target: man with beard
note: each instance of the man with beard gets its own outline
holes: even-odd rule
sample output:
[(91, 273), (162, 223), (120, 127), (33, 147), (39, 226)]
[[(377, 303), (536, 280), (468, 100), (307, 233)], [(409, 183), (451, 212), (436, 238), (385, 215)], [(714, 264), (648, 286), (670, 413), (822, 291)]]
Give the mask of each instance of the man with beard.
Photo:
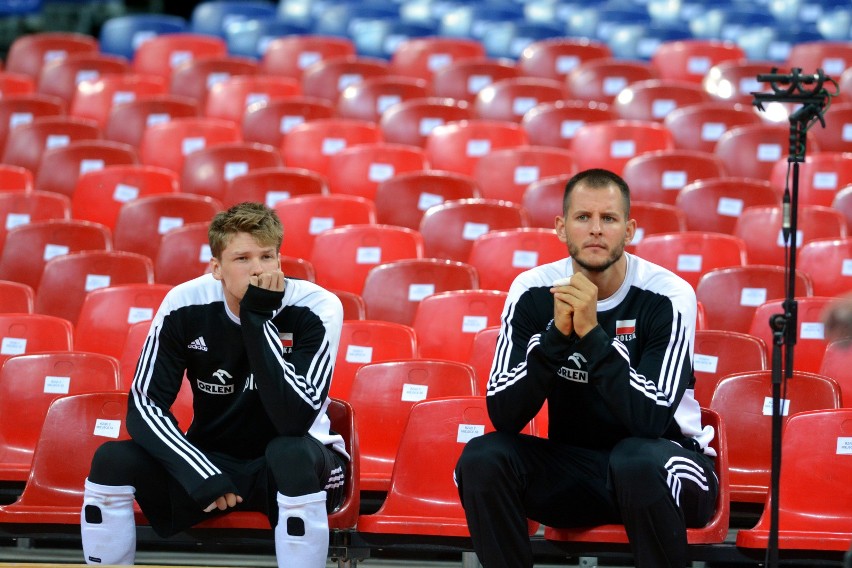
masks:
[[(487, 406), (496, 431), (469, 441), (456, 467), (456, 478), (476, 553), (485, 568), (534, 566), (527, 529), (527, 517), (553, 527), (573, 527), (625, 523), (637, 568), (687, 567), (686, 527), (704, 526), (713, 514), (719, 485), (714, 470), (713, 427), (701, 425), (699, 404), (694, 400), (692, 357), (697, 305), (693, 288), (672, 272), (623, 251), (634, 235), (637, 223), (629, 217), (630, 201), (627, 183), (610, 171), (595, 169), (581, 172), (566, 183), (562, 215), (555, 218), (556, 235), (567, 247), (571, 257), (526, 271), (516, 278), (508, 295), (487, 388)], [(546, 439), (519, 433), (538, 412), (547, 401), (549, 429)]]

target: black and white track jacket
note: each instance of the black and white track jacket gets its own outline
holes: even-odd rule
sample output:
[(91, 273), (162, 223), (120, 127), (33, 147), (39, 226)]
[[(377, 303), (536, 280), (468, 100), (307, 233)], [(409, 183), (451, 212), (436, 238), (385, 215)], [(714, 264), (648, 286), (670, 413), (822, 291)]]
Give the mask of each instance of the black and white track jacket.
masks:
[[(330, 431), (330, 422), (326, 414), (329, 388), (340, 337), (342, 306), (335, 295), (308, 281), (287, 279), (284, 293), (250, 286), (241, 303), (239, 319), (226, 306), (222, 284), (208, 274), (174, 287), (166, 296), (151, 324), (131, 387), (127, 426), (133, 439), (164, 464), (167, 469), (203, 507), (227, 492), (237, 492), (231, 481), (210, 459), (211, 453), (246, 460), (263, 456), (268, 441), (280, 435), (302, 436), (308, 433), (346, 456), (342, 437)], [(193, 392), (193, 421), (185, 435), (169, 410), (186, 374)]]

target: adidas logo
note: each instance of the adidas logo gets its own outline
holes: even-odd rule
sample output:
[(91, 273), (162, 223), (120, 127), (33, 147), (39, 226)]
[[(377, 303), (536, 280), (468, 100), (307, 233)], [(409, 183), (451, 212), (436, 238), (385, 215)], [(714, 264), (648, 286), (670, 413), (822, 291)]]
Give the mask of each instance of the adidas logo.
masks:
[(209, 350), (208, 349), (205, 342), (203, 337), (199, 337), (186, 346), (190, 349), (200, 350), (205, 352)]

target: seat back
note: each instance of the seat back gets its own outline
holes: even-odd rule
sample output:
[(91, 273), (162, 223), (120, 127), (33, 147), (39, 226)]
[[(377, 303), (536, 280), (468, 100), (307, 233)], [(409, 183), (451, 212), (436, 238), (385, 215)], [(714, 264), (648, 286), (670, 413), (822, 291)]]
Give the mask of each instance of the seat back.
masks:
[(518, 58), (516, 64), (522, 75), (555, 79), (564, 81), (568, 74), (581, 63), (589, 60), (610, 58), (612, 54), (607, 44), (597, 40), (590, 40), (567, 37), (536, 40), (527, 46)]
[(418, 356), (417, 337), (412, 327), (398, 323), (373, 320), (345, 320), (342, 325), (340, 342), (335, 365), (334, 376), (329, 392), (331, 396), (349, 401), (353, 379), (358, 369), (365, 364), (400, 359), (413, 359)]
[(116, 250), (144, 255), (152, 261), (157, 258), (162, 238), (169, 230), (197, 222), (209, 222), (223, 207), (219, 201), (211, 197), (181, 192), (156, 194), (136, 199), (123, 205), (119, 212), (113, 236), (113, 243)]
[(374, 266), (396, 260), (419, 258), (423, 258), (423, 237), (417, 232), (406, 228), (387, 225), (361, 225), (350, 225), (329, 229), (316, 235), (313, 248), (309, 259), (316, 269), (317, 275), (317, 283), (326, 288), (339, 289), (361, 294), (368, 274)]
[(226, 42), (221, 38), (207, 35), (188, 32), (181, 32), (161, 35), (144, 42), (137, 48), (133, 60), (133, 70), (138, 73), (156, 75), (169, 80), (174, 70), (184, 64), (197, 58), (219, 56), (224, 56), (227, 52)]
[(311, 120), (293, 127), (285, 136), (281, 148), (284, 160), (288, 167), (305, 168), (327, 177), (330, 172), (330, 157), (346, 148), (360, 144), (381, 142), (381, 134), (377, 124), (371, 122), (349, 119), (329, 118)]
[(383, 139), (389, 143), (404, 144), (424, 148), (428, 136), (436, 126), (450, 122), (471, 119), (473, 115), (469, 105), (465, 102), (454, 99), (428, 96), (401, 101), (387, 107), (378, 119)]
[(659, 45), (651, 58), (651, 63), (663, 78), (681, 79), (701, 84), (705, 76), (712, 66), (727, 61), (745, 59), (745, 51), (735, 43), (712, 39), (696, 39), (665, 41)]
[[(798, 193), (798, 202), (803, 205), (818, 205), (830, 208), (839, 190), (852, 185), (852, 156), (843, 152), (818, 151), (807, 155), (804, 162), (799, 164)], [(785, 158), (775, 163), (770, 173), (770, 182), (772, 186), (779, 194), (783, 194), (784, 188), (793, 181), (788, 181), (788, 163)]]
[(640, 81), (659, 78), (657, 70), (646, 61), (630, 61), (607, 58), (605, 59), (596, 59), (583, 62), (574, 67), (566, 77), (566, 90), (570, 98), (588, 101), (594, 101), (611, 104), (622, 90), (630, 84)]
[(622, 173), (631, 190), (631, 199), (642, 201), (675, 205), (678, 194), (686, 185), (700, 180), (723, 178), (726, 174), (725, 166), (720, 158), (704, 152), (678, 149), (647, 152), (636, 156), (626, 162)]
[(844, 130), (847, 124), (852, 123), (852, 101), (840, 103), (830, 105), (830, 107), (825, 126), (814, 130), (813, 133), (821, 152), (843, 152), (848, 151), (848, 136), (844, 137)]
[(515, 278), (521, 273), (536, 266), (556, 261), (568, 255), (567, 246), (559, 240), (553, 229), (533, 228), (520, 228), (518, 229), (494, 230), (480, 236), (473, 241), (468, 261), (477, 270), (479, 277), (479, 284), (482, 289), (508, 291)]
[[(33, 177), (32, 172), (23, 167), (4, 164), (0, 164), (0, 192), (29, 192), (33, 190)], [(6, 99), (0, 99), (1, 104)], [(0, 152), (2, 152), (2, 147), (0, 147)]]
[(307, 96), (323, 99), (335, 104), (346, 87), (360, 82), (370, 78), (388, 76), (388, 62), (382, 59), (356, 55), (349, 55), (320, 60), (304, 69), (300, 79), (302, 93)]
[[(773, 168), (778, 161), (786, 156), (789, 146), (789, 128), (779, 124), (757, 124), (736, 126), (723, 133), (717, 141), (714, 152), (724, 163), (727, 172), (730, 176), (769, 180)], [(806, 136), (806, 145), (812, 151), (818, 148), (810, 136)]]
[(90, 120), (67, 116), (47, 116), (37, 118), (26, 124), (21, 124), (9, 133), (7, 137), (2, 162), (7, 164), (20, 166), (29, 169), (37, 178), (42, 155), (50, 149), (66, 146), (73, 141), (101, 139), (102, 134), (96, 123)]
[(508, 294), (502, 291), (492, 290), (457, 290), (438, 293), (426, 297), (418, 305), (412, 325), (418, 338), (419, 354), (423, 357), (442, 358), (462, 362), (469, 361), (475, 334), (485, 328), (499, 324), (502, 311)]
[(422, 218), (427, 208), (450, 200), (480, 197), (480, 189), (474, 178), (460, 174), (445, 171), (423, 170), (398, 174), (381, 182), (376, 186), (375, 201), (377, 220), (380, 223), (405, 227), (415, 230), (419, 230)]
[(388, 75), (368, 78), (348, 86), (342, 90), (335, 104), (338, 117), (378, 122), (385, 111), (393, 105), (408, 100), (419, 100), (429, 95), (428, 83), (423, 79), (393, 75)]
[(355, 55), (355, 46), (351, 38), (309, 34), (301, 34), (276, 38), (269, 42), (261, 61), (261, 69), (263, 73), (293, 78), (300, 80), (305, 70), (311, 65), (325, 59)]
[(73, 218), (95, 222), (114, 230), (121, 208), (130, 201), (151, 195), (177, 193), (180, 188), (178, 174), (163, 167), (138, 165), (108, 166), (100, 170), (88, 172), (78, 178), (71, 200), (71, 207)]
[(500, 79), (480, 89), (473, 101), (472, 107), (475, 118), (489, 120), (515, 122), (520, 123), (525, 113), (540, 103), (551, 103), (565, 99), (563, 82), (555, 79), (521, 76), (513, 78)]
[[(769, 489), (771, 465), (772, 403), (772, 371), (756, 371), (731, 375), (718, 383), (709, 406), (721, 415), (729, 434), (728, 438), (731, 491), (731, 499), (735, 502), (765, 502)], [(829, 378), (816, 374), (795, 372), (786, 381), (781, 405), (783, 422), (787, 422), (796, 413), (811, 410), (840, 407), (840, 389), (836, 382)]]
[(636, 247), (646, 236), (661, 233), (674, 233), (687, 231), (686, 217), (683, 211), (675, 206), (662, 203), (643, 201), (631, 201), (630, 212), (630, 217), (636, 220), (636, 227), (633, 238), (629, 244), (624, 247), (627, 252), (635, 253)]
[(173, 69), (169, 81), (169, 93), (194, 100), (198, 105), (200, 109), (206, 109), (208, 94), (215, 85), (237, 75), (254, 75), (258, 73), (259, 66), (256, 60), (252, 58), (228, 55), (202, 57), (188, 61)]
[[(284, 240), (281, 248), (283, 254), (310, 260), (317, 236), (328, 229), (353, 224), (368, 225), (376, 223), (375, 205), (366, 197), (351, 195), (327, 194), (314, 194), (297, 196), (277, 202), (274, 207), (284, 227)], [(358, 294), (361, 290), (352, 290)]]
[(427, 138), (425, 149), (430, 166), (434, 169), (445, 170), (471, 176), (474, 175), (478, 161), (484, 156), (497, 149), (527, 145), (527, 136), (518, 123), (477, 119), (446, 124), (435, 127)]
[(120, 387), (118, 360), (108, 355), (78, 351), (67, 351), (14, 356), (5, 361), (0, 369), (0, 413), (4, 418), (0, 423), (0, 479), (7, 481), (25, 481), (29, 474), (33, 454), (50, 404), (59, 397), (89, 392), (118, 391)]
[(424, 79), (430, 82), (437, 71), (458, 60), (474, 58), (481, 58), (485, 56), (485, 49), (481, 42), (469, 38), (432, 36), (434, 37), (410, 38), (403, 41), (396, 46), (390, 59), (390, 72), (395, 75), (399, 75)]
[(197, 102), (189, 98), (168, 94), (146, 96), (114, 106), (111, 110), (103, 128), (104, 137), (109, 140), (126, 143), (139, 149), (145, 131), (150, 126), (163, 123), (178, 118), (196, 118), (200, 116), (200, 110)]
[(704, 179), (692, 182), (683, 187), (676, 195), (675, 205), (685, 213), (688, 230), (734, 234), (737, 220), (745, 208), (755, 206), (777, 206), (781, 204), (780, 194), (774, 190), (767, 181), (732, 177), (721, 177)]
[(548, 177), (532, 183), (525, 189), (521, 202), (522, 207), (527, 211), (530, 221), (530, 226), (548, 229), (555, 229), (555, 217), (562, 214), (565, 185), (570, 178), (571, 174), (562, 174), (557, 176)]
[(841, 389), (841, 402), (843, 407), (848, 408), (852, 408), (852, 374), (849, 373), (852, 368), (852, 345), (848, 340), (833, 340), (827, 347), (820, 366), (819, 374), (830, 377), (838, 383)]
[(33, 313), (35, 293), (34, 289), (30, 286), (19, 282), (8, 280), (0, 280), (0, 313), (22, 313), (26, 314)]
[(467, 262), (475, 239), (493, 230), (516, 229), (529, 226), (528, 216), (522, 206), (516, 203), (492, 199), (484, 199), (480, 198), (449, 201), (430, 207), (422, 218), (419, 231), (422, 236), (424, 244), (424, 256), (432, 258), (439, 258), (463, 262)]
[(9, 132), (16, 127), (31, 121), (36, 118), (47, 116), (60, 116), (66, 113), (67, 107), (63, 101), (55, 97), (35, 93), (23, 95), (11, 95), (4, 92), (0, 101), (0, 156), (2, 156)]
[(432, 80), (432, 91), (435, 96), (450, 98), (456, 100), (472, 103), (481, 89), (497, 80), (516, 77), (520, 75), (518, 70), (514, 64), (505, 60), (484, 57), (480, 58), (465, 58), (454, 61), (442, 67), (434, 72)]
[(530, 145), (570, 149), (573, 137), (577, 130), (586, 123), (614, 120), (619, 117), (611, 107), (593, 101), (571, 100), (539, 103), (525, 112), (521, 121), (521, 125), (528, 136)]
[(42, 156), (35, 177), (35, 189), (64, 194), (73, 199), (77, 181), (81, 175), (115, 165), (136, 165), (139, 161), (136, 149), (127, 144), (102, 140), (83, 140), (70, 143), (66, 146), (46, 150)]
[(196, 118), (182, 117), (158, 124), (154, 124), (145, 129), (139, 144), (140, 159), (143, 164), (162, 167), (181, 174), (186, 157), (194, 152), (219, 143), (229, 143), (238, 142), (240, 137), (239, 129), (233, 122), (203, 117)]
[(167, 93), (167, 85), (163, 78), (155, 76), (130, 73), (104, 75), (90, 81), (86, 88), (76, 89), (70, 102), (70, 115), (95, 120), (100, 128), (105, 131), (113, 107), (150, 96), (163, 95)]
[[(822, 296), (800, 297), (797, 292), (796, 298), (797, 308), (795, 339), (795, 344), (793, 348), (793, 369), (811, 372), (818, 372), (828, 343), (825, 337), (823, 318), (827, 307), (833, 302), (834, 298)], [(765, 302), (756, 308), (749, 331), (750, 334), (762, 338), (766, 343), (771, 355), (774, 342), (773, 329), (770, 325), (770, 319), (774, 314), (784, 314), (783, 299), (778, 299)]]
[[(749, 263), (784, 266), (787, 260), (787, 242), (783, 232), (784, 213), (782, 206), (755, 206), (743, 210), (735, 225), (734, 235), (743, 239), (746, 243)], [(828, 207), (813, 205), (802, 205), (798, 207), (796, 243), (798, 249), (812, 240), (830, 238), (843, 238), (847, 236), (846, 222), (840, 212)]]
[(674, 149), (674, 141), (670, 132), (662, 125), (656, 122), (615, 120), (586, 124), (577, 130), (572, 140), (571, 149), (575, 156), (578, 169), (601, 168), (608, 169), (618, 174), (622, 173), (626, 164), (631, 158), (652, 151)]
[(38, 288), (44, 267), (47, 261), (56, 256), (86, 250), (112, 250), (112, 236), (109, 229), (100, 224), (84, 221), (61, 219), (54, 219), (21, 225), (8, 232), (0, 260), (0, 279), (11, 280), (28, 285), (34, 290)]
[(81, 251), (52, 258), (46, 263), (36, 296), (35, 312), (63, 318), (76, 325), (86, 294), (95, 289), (122, 284), (139, 283), (153, 283), (153, 261), (144, 255), (123, 251)]
[(160, 244), (154, 263), (154, 269), (155, 281), (160, 284), (176, 285), (202, 275), (210, 268), (211, 253), (208, 234), (209, 222), (194, 222), (169, 230), (161, 237)]
[(413, 146), (381, 142), (381, 143), (360, 144), (343, 150), (330, 156), (328, 175), (329, 190), (333, 193), (361, 196), (371, 200), (375, 199), (376, 191), (379, 184), (399, 174), (416, 171), (422, 171), (429, 168), (426, 153), (421, 149)]
[[(708, 272), (701, 277), (696, 288), (697, 299), (705, 307), (706, 329), (725, 330), (743, 333), (749, 333), (755, 310), (766, 301), (785, 298), (786, 294), (787, 278), (784, 268), (779, 266), (749, 264), (744, 266), (715, 269)], [(813, 286), (809, 277), (802, 270), (797, 270), (795, 282), (797, 296), (813, 296)]]
[(370, 319), (394, 322), (406, 325), (413, 324), (418, 304), (425, 298), (435, 293), (456, 290), (478, 289), (479, 283), (476, 269), (467, 263), (431, 258), (405, 259), (383, 263), (370, 270), (365, 281), (361, 295), (366, 305), (366, 315)]
[(171, 285), (141, 283), (112, 286), (95, 290), (86, 295), (75, 329), (75, 349), (109, 355), (117, 358), (121, 357), (129, 328), (134, 324), (152, 320), (167, 293), (171, 289)]
[(67, 196), (48, 192), (34, 191), (10, 191), (8, 192), (0, 192), (0, 250), (2, 250), (8, 231), (16, 227), (37, 221), (55, 219), (71, 219), (71, 201)]
[(697, 329), (695, 334), (693, 368), (695, 380), (694, 397), (702, 408), (708, 408), (716, 386), (720, 380), (731, 374), (750, 371), (761, 371), (767, 369), (768, 348), (764, 340), (748, 334), (716, 329)]
[(720, 137), (727, 131), (735, 127), (743, 125), (760, 125), (764, 121), (753, 107), (738, 104), (732, 105), (728, 102), (704, 102), (677, 108), (665, 116), (663, 123), (673, 134), (676, 147), (689, 150), (701, 151), (710, 153), (714, 151)]
[(496, 149), (483, 156), (477, 163), (473, 175), (481, 189), (482, 198), (504, 200), (520, 204), (525, 190), (530, 184), (547, 177), (576, 173), (577, 170), (571, 152), (565, 149), (536, 146), (519, 147)]
[[(710, 95), (699, 85), (678, 79), (647, 79), (634, 82), (624, 88), (613, 101), (612, 106), (620, 119), (663, 122), (678, 110), (688, 106), (694, 106), (712, 101)], [(680, 137), (675, 137), (676, 142), (681, 141)]]
[(44, 64), (52, 60), (62, 59), (74, 54), (94, 54), (98, 52), (99, 48), (97, 39), (86, 34), (69, 32), (40, 32), (18, 36), (11, 44), (6, 59), (5, 68), (7, 72), (25, 75), (35, 79)]
[(485, 396), (491, 368), (495, 356), (497, 340), (500, 330), (500, 325), (485, 328), (478, 331), (475, 335), (471, 346), (469, 358), (467, 362), (474, 367), (476, 375), (476, 385), (477, 389), (475, 394)]
[(235, 142), (217, 144), (203, 148), (186, 156), (181, 173), (181, 192), (211, 197), (221, 203), (224, 199), (229, 183), (239, 177), (256, 169), (284, 167), (284, 163), (278, 150), (271, 146), (254, 143)]
[(100, 53), (79, 53), (67, 56), (63, 59), (47, 61), (41, 68), (36, 81), (36, 89), (40, 93), (60, 98), (70, 107), (77, 92), (85, 82), (96, 80), (104, 75), (113, 74), (123, 74), (129, 71), (130, 65), (126, 58)]
[(73, 326), (71, 322), (63, 318), (48, 315), (33, 313), (0, 313), (0, 364), (12, 356), (45, 352), (50, 351), (70, 351), (73, 347)]
[(852, 290), (852, 272), (849, 267), (852, 262), (852, 236), (840, 239), (817, 239), (804, 244), (798, 252), (798, 261), (797, 268), (809, 276), (813, 284), (813, 295), (828, 296), (840, 296)]
[(714, 269), (745, 265), (747, 261), (745, 241), (738, 237), (718, 233), (696, 232), (684, 232), (652, 235), (646, 237), (636, 245), (636, 255), (669, 269), (696, 288), (701, 276)]
[(175, 15), (144, 13), (136, 13), (110, 17), (105, 21), (101, 27), (98, 38), (100, 51), (125, 57), (129, 60), (133, 59), (136, 51), (141, 44), (150, 39), (159, 35), (186, 32), (188, 24), (183, 17)]
[(228, 208), (241, 202), (252, 201), (264, 203), (269, 207), (274, 207), (278, 202), (299, 196), (328, 194), (328, 183), (324, 176), (312, 171), (300, 168), (275, 167), (273, 168), (257, 168), (232, 179), (227, 183), (222, 200), (224, 207)]
[(467, 363), (437, 359), (422, 358), (418, 359), (390, 361), (367, 364), (359, 368), (355, 375), (349, 400), (355, 412), (360, 445), (361, 467), (360, 485), (362, 490), (373, 491), (387, 491), (400, 439), (412, 406), (422, 400), (451, 396), (471, 396), (475, 394), (474, 371)]
[(240, 122), (243, 139), (247, 141), (265, 144), (280, 148), (287, 134), (296, 126), (302, 123), (318, 119), (327, 119), (335, 117), (335, 108), (332, 102), (320, 99), (298, 95), (286, 98), (254, 103), (246, 108)]
[(205, 101), (204, 112), (205, 116), (227, 120), (240, 124), (246, 111), (251, 105), (276, 100), (281, 100), (302, 94), (299, 83), (294, 79), (276, 76), (256, 74), (232, 75), (232, 76), (213, 85), (209, 92)]

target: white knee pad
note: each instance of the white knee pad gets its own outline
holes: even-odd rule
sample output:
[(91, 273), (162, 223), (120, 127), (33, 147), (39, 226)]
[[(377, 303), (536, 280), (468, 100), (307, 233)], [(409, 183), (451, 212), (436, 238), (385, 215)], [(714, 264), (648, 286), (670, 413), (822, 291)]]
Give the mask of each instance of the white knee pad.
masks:
[(278, 568), (325, 568), (328, 551), (329, 539), (328, 521), (326, 510), (326, 491), (321, 491), (317, 493), (293, 497), (278, 494), (279, 517), (275, 532), (275, 543)]
[(107, 486), (94, 483), (86, 479), (85, 484), (84, 499), (81, 514), (81, 531), (84, 556), (87, 564), (116, 565), (133, 565), (135, 560), (136, 540), (136, 531), (133, 507), (135, 488), (131, 486)]

